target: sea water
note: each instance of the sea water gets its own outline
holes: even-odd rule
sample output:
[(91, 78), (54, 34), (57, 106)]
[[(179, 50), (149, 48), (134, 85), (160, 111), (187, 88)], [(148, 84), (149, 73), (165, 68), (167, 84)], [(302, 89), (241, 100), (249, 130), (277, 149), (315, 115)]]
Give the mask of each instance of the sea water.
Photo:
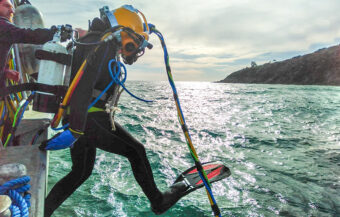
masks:
[[(228, 178), (213, 184), (213, 193), (223, 216), (340, 216), (340, 88), (327, 86), (264, 85), (246, 84), (223, 84), (203, 82), (176, 82), (183, 112), (195, 147), (201, 162), (220, 161), (230, 168), (232, 175)], [(179, 174), (194, 164), (179, 124), (170, 86), (167, 82), (148, 82), (130, 81), (126, 85), (129, 90), (140, 97), (155, 101), (151, 103), (140, 102), (123, 92), (119, 105), (121, 112), (116, 115), (116, 120), (135, 137), (144, 144), (152, 167), (157, 186), (162, 190), (170, 186)], [(72, 216), (153, 216), (148, 200), (135, 180), (128, 161), (124, 157), (98, 150), (93, 175), (72, 195), (64, 202), (54, 215), (59, 217)], [(211, 210), (208, 198), (204, 189), (200, 189), (183, 198), (162, 216), (187, 217), (213, 216)], [(49, 180), (48, 185), (49, 190), (61, 178), (69, 172), (72, 165), (68, 150), (50, 152)]]

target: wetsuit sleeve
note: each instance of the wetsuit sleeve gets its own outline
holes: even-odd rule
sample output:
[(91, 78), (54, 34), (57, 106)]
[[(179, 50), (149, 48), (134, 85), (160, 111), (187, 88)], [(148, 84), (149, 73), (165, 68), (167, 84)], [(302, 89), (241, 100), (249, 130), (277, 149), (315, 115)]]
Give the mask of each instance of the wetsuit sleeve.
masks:
[[(99, 64), (101, 61), (102, 55), (100, 54), (104, 53), (104, 48), (105, 47), (101, 46), (96, 53), (95, 56), (88, 58), (88, 64), (81, 79), (80, 80), (72, 96), (70, 103), (70, 115), (69, 119), (70, 127), (75, 130), (83, 132), (85, 127), (88, 112), (88, 107), (91, 102), (93, 90), (98, 79), (101, 73), (98, 72)], [(89, 53), (93, 53), (86, 49), (75, 49), (72, 69), (73, 75), (79, 69), (83, 61), (82, 55)], [(91, 50), (95, 49), (93, 46)]]
[(18, 43), (42, 44), (53, 39), (53, 36), (54, 32), (49, 29), (33, 29), (35, 30), (30, 29), (20, 28), (7, 21), (2, 20), (0, 23), (0, 43), (5, 43), (9, 44)]

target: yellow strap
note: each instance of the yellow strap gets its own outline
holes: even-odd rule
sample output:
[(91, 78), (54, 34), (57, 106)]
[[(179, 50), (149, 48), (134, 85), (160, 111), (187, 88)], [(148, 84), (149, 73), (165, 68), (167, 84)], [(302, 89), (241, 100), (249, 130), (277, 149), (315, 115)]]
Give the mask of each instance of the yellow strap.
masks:
[(70, 128), (68, 128), (71, 132), (79, 135), (84, 135), (84, 132), (74, 130)]
[[(91, 107), (88, 111), (88, 113), (94, 112), (105, 111), (104, 109), (95, 107)], [(70, 108), (69, 106), (66, 110), (66, 114), (69, 115), (70, 115)]]
[(94, 112), (105, 111), (104, 109), (96, 107), (91, 107), (88, 111), (88, 113)]

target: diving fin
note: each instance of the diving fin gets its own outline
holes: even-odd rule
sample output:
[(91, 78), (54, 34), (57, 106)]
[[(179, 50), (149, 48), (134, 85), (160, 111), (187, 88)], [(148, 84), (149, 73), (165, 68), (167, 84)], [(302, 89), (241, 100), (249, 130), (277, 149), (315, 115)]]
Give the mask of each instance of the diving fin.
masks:
[[(196, 166), (190, 168), (181, 174), (172, 185), (168, 190), (163, 193), (163, 200), (157, 206), (152, 204), (152, 210), (157, 216), (163, 213), (175, 204), (179, 200), (184, 196), (204, 186), (204, 184), (200, 177), (198, 172)], [(230, 169), (219, 162), (209, 162), (201, 164), (204, 169), (211, 184), (212, 183), (221, 180), (231, 175)]]
[[(182, 182), (186, 183), (188, 187), (182, 195), (183, 196), (184, 196), (204, 186), (204, 184), (195, 165), (182, 173), (176, 180), (173, 185), (177, 183)], [(202, 166), (205, 171), (210, 183), (216, 182), (228, 177), (232, 174), (231, 173), (228, 167), (224, 166), (221, 162), (205, 162), (207, 163), (202, 163)]]

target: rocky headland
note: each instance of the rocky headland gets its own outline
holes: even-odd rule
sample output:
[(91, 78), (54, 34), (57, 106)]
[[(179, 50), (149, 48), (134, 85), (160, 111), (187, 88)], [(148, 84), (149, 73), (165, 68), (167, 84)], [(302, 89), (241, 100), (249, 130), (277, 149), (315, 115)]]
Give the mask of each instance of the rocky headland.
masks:
[(286, 84), (309, 85), (340, 85), (340, 45), (331, 47), (320, 49), (313, 53), (295, 57), (282, 61), (278, 61), (261, 65), (256, 65), (254, 62), (251, 67), (248, 67), (232, 73), (219, 82), (224, 83), (250, 83), (273, 84)]

